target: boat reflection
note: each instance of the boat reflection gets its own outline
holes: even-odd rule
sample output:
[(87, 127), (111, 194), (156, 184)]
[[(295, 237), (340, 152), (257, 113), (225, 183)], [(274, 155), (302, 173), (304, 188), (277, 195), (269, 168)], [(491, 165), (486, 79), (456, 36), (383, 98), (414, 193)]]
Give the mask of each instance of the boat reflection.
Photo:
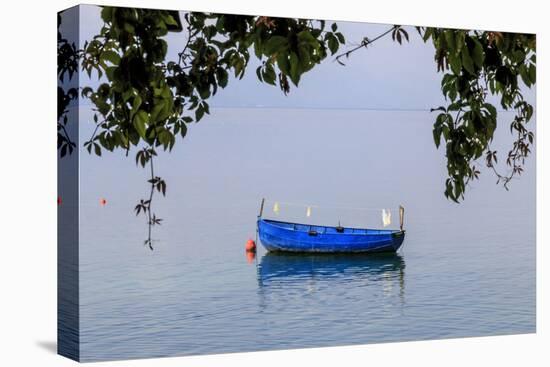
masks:
[(404, 295), (404, 276), (405, 262), (402, 256), (394, 253), (388, 254), (300, 254), (269, 252), (262, 257), (258, 267), (258, 282), (261, 291), (270, 288), (294, 288), (301, 285), (306, 287), (309, 291), (314, 291), (324, 286), (339, 285), (344, 283), (365, 286), (375, 283), (381, 286), (384, 293), (392, 293), (397, 289), (398, 296), (402, 299)]

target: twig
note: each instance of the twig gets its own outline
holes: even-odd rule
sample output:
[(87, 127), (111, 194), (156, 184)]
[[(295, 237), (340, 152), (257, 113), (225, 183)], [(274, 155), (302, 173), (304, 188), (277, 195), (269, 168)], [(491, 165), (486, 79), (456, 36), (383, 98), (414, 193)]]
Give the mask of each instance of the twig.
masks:
[(348, 58), (350, 54), (351, 54), (362, 48), (364, 48), (385, 36), (400, 26), (394, 25), (389, 29), (372, 39), (368, 39), (366, 36), (362, 41), (361, 44), (350, 50), (337, 56), (336, 55), (335, 61), (343, 65), (345, 64), (339, 60), (344, 57)]

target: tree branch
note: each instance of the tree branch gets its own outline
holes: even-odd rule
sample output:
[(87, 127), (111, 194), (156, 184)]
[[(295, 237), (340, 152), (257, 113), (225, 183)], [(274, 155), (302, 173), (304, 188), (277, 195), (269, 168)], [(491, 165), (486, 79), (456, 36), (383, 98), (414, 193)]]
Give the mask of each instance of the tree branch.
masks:
[(344, 57), (348, 58), (351, 54), (362, 48), (365, 48), (376, 41), (382, 38), (394, 30), (400, 27), (396, 25), (394, 25), (389, 29), (372, 39), (370, 39), (366, 37), (362, 40), (361, 44), (352, 49), (351, 49), (344, 53), (340, 54), (336, 56), (335, 61), (336, 61), (342, 65), (345, 65), (340, 59)]

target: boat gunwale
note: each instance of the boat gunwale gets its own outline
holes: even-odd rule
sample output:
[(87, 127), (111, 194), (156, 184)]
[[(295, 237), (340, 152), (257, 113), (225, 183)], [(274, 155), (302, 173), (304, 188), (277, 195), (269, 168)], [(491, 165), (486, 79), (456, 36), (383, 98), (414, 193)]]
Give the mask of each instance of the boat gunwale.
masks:
[[(397, 235), (405, 234), (406, 230), (394, 229), (379, 229), (351, 227), (342, 227), (343, 229), (373, 231), (387, 231), (383, 233), (321, 233), (324, 235), (351, 235), (355, 236), (390, 235), (394, 236)], [(277, 220), (263, 218), (259, 217), (257, 222), (263, 221), (267, 224), (271, 224), (281, 229), (306, 233), (308, 232), (306, 231), (299, 230), (278, 226), (272, 223), (280, 223), (305, 226), (316, 227), (328, 228), (335, 229), (339, 227), (335, 226), (330, 226), (307, 224), (303, 223), (289, 222)]]

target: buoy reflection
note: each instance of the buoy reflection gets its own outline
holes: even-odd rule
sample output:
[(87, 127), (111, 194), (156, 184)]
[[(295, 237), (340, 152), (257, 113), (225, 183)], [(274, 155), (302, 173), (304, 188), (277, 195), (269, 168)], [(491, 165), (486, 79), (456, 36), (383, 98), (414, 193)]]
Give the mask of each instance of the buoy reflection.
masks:
[(254, 263), (256, 256), (255, 252), (246, 252), (246, 258), (248, 263), (250, 264)]

